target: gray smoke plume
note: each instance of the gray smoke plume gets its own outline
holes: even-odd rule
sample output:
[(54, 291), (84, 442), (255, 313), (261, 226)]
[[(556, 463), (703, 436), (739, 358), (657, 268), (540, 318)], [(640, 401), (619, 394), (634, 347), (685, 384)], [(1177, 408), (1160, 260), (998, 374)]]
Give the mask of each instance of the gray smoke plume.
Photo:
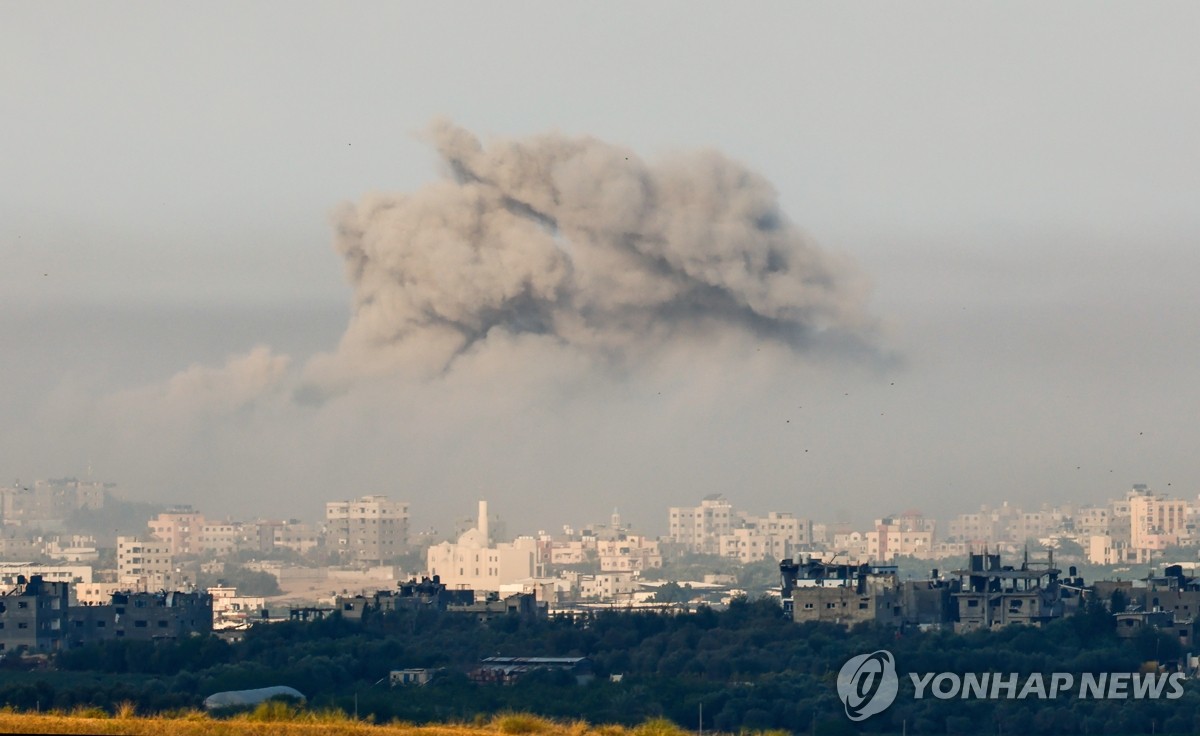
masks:
[(357, 375), (415, 371), (426, 375), (445, 371), (458, 356), (497, 336), (537, 336), (623, 365), (679, 334), (700, 334), (714, 326), (730, 326), (801, 349), (822, 335), (863, 335), (871, 330), (864, 309), (866, 287), (854, 265), (815, 246), (780, 211), (775, 190), (760, 176), (717, 152), (703, 151), (648, 164), (628, 150), (593, 138), (550, 134), (519, 140), (482, 141), (462, 128), (440, 120), (427, 133), (446, 164), (448, 176), (413, 193), (370, 197), (336, 213), (336, 248), (343, 256), (354, 292), (354, 313), (337, 353), (311, 362), (307, 376), (321, 384)]

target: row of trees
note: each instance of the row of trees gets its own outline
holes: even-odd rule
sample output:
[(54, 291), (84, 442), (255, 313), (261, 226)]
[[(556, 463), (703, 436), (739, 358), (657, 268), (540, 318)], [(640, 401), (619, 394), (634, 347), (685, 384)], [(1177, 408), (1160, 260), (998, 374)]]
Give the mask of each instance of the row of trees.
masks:
[[(900, 694), (893, 708), (859, 725), (846, 720), (835, 690), (836, 673), (849, 656), (878, 649), (892, 650), (901, 672), (1090, 672), (1137, 671), (1147, 661), (1178, 650), (1178, 640), (1150, 629), (1130, 641), (1115, 637), (1112, 618), (1102, 605), (1041, 628), (1020, 627), (961, 635), (941, 631), (905, 632), (863, 625), (849, 632), (826, 624), (796, 624), (784, 619), (777, 601), (739, 599), (722, 612), (708, 608), (682, 615), (604, 612), (584, 621), (500, 619), (488, 623), (429, 612), (376, 615), (359, 624), (336, 617), (312, 623), (291, 622), (254, 628), (236, 645), (211, 637), (159, 643), (114, 641), (60, 653), (56, 671), (15, 673), (0, 680), (0, 701), (22, 708), (93, 705), (109, 708), (124, 699), (150, 711), (198, 705), (206, 695), (223, 690), (288, 684), (306, 694), (313, 706), (358, 707), (360, 713), (419, 722), (465, 719), (506, 710), (532, 711), (546, 716), (628, 724), (661, 715), (694, 730), (702, 704), (706, 728), (727, 731), (774, 728), (805, 732), (853, 731), (927, 733), (1192, 733), (1200, 697), (1190, 686), (1182, 700), (1121, 702), (1072, 700), (972, 701), (914, 700), (910, 683), (902, 675)], [(475, 685), (464, 674), (482, 658), (490, 656), (589, 656), (597, 679), (585, 687), (563, 673), (533, 673), (512, 687)], [(429, 686), (391, 689), (385, 681), (390, 669), (432, 667), (441, 673)]]

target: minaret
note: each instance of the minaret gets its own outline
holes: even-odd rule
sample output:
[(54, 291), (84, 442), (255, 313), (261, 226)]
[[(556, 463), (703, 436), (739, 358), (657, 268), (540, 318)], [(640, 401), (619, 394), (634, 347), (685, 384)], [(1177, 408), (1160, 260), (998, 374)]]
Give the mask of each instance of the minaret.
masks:
[(490, 540), (488, 520), (488, 512), (486, 500), (480, 500), (479, 505), (477, 529), (481, 532), (485, 546), (490, 545)]
[(617, 530), (621, 528), (621, 518), (618, 509), (615, 507), (610, 520), (611, 522), (611, 527), (613, 530)]

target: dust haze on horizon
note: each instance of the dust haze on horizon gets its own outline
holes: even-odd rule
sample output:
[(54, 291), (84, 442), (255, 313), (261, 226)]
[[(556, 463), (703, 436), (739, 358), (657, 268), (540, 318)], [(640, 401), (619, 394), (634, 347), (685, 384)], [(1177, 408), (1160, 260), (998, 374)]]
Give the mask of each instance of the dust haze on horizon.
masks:
[[(1200, 53), (1187, 39), (1200, 14), (1186, 5), (1086, 13), (1017, 3), (1008, 9), (932, 4), (875, 13), (811, 4), (746, 9), (662, 6), (638, 12), (531, 5), (510, 17), (485, 9), (446, 32), (450, 10), (365, 4), (285, 14), (267, 3), (243, 9), (148, 8), (137, 20), (86, 10), (91, 23), (63, 24), (64, 8), (10, 10), (0, 32), (0, 80), (13, 133), (0, 147), (10, 177), (0, 184), (0, 343), (9, 349), (0, 370), (0, 474), (27, 479), (93, 472), (138, 498), (189, 503), (210, 514), (318, 517), (325, 500), (380, 492), (413, 502), (414, 528), (446, 527), (485, 496), (519, 533), (606, 518), (614, 507), (647, 531), (663, 532), (665, 509), (720, 491), (741, 508), (857, 522), (915, 507), (940, 518), (988, 503), (1099, 502), (1138, 482), (1184, 497), (1200, 493), (1192, 417), (1200, 415), (1198, 248), (1200, 94), (1187, 81)], [(503, 41), (534, 19), (548, 31), (517, 45)]]

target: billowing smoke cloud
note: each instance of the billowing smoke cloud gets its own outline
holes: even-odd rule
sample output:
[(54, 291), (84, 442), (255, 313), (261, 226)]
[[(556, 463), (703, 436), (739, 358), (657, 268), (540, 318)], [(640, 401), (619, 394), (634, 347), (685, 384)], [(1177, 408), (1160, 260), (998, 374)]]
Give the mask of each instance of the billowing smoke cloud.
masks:
[(499, 334), (535, 336), (623, 366), (675, 337), (725, 326), (778, 340), (799, 350), (824, 333), (857, 334), (870, 328), (863, 309), (866, 289), (853, 265), (814, 246), (780, 211), (775, 191), (762, 177), (717, 152), (703, 151), (649, 164), (627, 149), (590, 138), (552, 134), (483, 144), (473, 134), (448, 122), (437, 122), (427, 133), (446, 164), (447, 177), (410, 194), (375, 196), (338, 211), (336, 248), (344, 257), (354, 293), (354, 314), (336, 354), (316, 359), (307, 370), (309, 381), (327, 385), (371, 374), (435, 374), (446, 370), (464, 352), (478, 349)]
[(445, 176), (411, 193), (372, 196), (336, 212), (336, 249), (343, 256), (354, 299), (349, 323), (330, 351), (294, 361), (265, 347), (230, 357), (223, 366), (194, 365), (166, 381), (109, 394), (97, 404), (80, 445), (133, 486), (176, 493), (175, 501), (202, 497), (216, 509), (254, 502), (258, 513), (281, 514), (279, 499), (300, 510), (352, 487), (413, 496), (417, 514), (427, 514), (467, 493), (512, 500), (556, 488), (605, 498), (604, 506), (653, 506), (647, 490), (676, 485), (713, 492), (741, 478), (749, 467), (771, 466), (776, 490), (793, 483), (778, 458), (793, 457), (792, 433), (745, 433), (758, 422), (799, 429), (798, 417), (776, 416), (780, 406), (812, 405), (796, 391), (816, 392), (822, 380), (844, 381), (846, 371), (823, 371), (824, 358), (874, 371), (878, 359), (864, 282), (854, 265), (815, 246), (781, 212), (775, 191), (762, 177), (714, 151), (678, 155), (648, 164), (629, 150), (593, 139), (552, 135), (486, 143), (449, 123), (437, 123), (427, 133), (445, 163)]

